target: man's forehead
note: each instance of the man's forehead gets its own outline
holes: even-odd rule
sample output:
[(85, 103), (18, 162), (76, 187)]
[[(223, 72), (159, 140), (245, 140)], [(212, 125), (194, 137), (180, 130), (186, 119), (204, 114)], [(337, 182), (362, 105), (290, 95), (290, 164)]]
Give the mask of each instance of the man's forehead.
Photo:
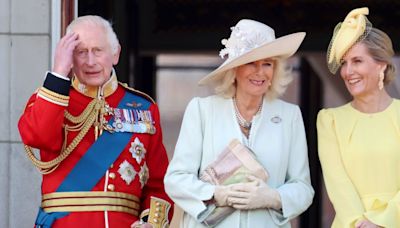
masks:
[(78, 40), (81, 40), (80, 45), (83, 43), (87, 45), (88, 44), (93, 44), (102, 45), (103, 43), (107, 43), (107, 37), (105, 32), (97, 30), (102, 28), (91, 29), (93, 28), (88, 29), (84, 27), (82, 27), (73, 31), (74, 33), (78, 34)]

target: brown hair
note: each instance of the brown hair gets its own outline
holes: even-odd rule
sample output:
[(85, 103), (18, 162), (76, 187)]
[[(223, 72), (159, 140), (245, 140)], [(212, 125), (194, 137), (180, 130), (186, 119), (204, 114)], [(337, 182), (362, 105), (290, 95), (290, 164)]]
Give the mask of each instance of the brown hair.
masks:
[(389, 36), (384, 32), (376, 28), (372, 28), (366, 37), (361, 41), (367, 48), (369, 53), (375, 61), (388, 64), (383, 75), (385, 75), (384, 82), (385, 84), (389, 84), (395, 77), (395, 67), (392, 61), (393, 55), (394, 57), (394, 52), (392, 42)]

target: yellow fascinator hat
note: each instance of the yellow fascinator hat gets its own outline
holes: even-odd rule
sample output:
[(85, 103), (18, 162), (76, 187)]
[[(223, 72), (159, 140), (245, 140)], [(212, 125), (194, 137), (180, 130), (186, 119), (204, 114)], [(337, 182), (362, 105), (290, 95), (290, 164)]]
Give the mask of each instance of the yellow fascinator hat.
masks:
[(327, 58), (328, 68), (331, 73), (335, 74), (340, 67), (341, 63), (343, 57), (350, 48), (356, 43), (364, 39), (368, 34), (372, 27), (372, 25), (367, 18), (366, 15), (368, 15), (369, 11), (367, 7), (353, 9), (346, 17), (343, 22), (338, 23), (336, 26), (331, 40), (327, 52)]

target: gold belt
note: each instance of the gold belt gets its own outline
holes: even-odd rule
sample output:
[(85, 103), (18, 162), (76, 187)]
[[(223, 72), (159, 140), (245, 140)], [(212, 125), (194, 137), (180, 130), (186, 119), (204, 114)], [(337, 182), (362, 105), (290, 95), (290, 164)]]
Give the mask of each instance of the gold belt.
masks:
[(138, 197), (134, 195), (120, 192), (106, 192), (94, 191), (92, 192), (57, 192), (45, 194), (42, 197), (42, 201), (41, 206), (45, 212), (72, 212), (95, 211), (112, 211), (123, 212), (138, 216), (138, 210), (140, 206), (140, 202)]

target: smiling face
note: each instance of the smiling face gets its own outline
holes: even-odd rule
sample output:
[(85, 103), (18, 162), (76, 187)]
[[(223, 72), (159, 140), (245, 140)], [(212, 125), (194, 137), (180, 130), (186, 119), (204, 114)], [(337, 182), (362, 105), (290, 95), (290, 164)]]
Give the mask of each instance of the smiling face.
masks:
[(83, 23), (76, 26), (73, 31), (78, 34), (78, 38), (80, 42), (74, 51), (73, 58), (73, 71), (80, 82), (89, 86), (101, 86), (109, 80), (113, 65), (118, 64), (120, 50), (119, 49), (113, 54), (110, 43), (107, 39), (106, 30), (102, 27), (98, 25), (91, 25)]
[(347, 88), (351, 95), (356, 98), (361, 97), (375, 93), (380, 91), (378, 85), (379, 79), (379, 73), (385, 70), (386, 64), (375, 61), (372, 57), (368, 51), (367, 47), (362, 42), (356, 44), (351, 48), (343, 58), (343, 62), (340, 71), (341, 76), (344, 81)]
[(262, 96), (266, 93), (268, 89), (271, 84), (274, 72), (275, 65), (275, 61), (271, 59), (265, 59), (257, 61), (248, 63), (237, 67), (236, 72), (236, 93), (243, 93), (252, 96)]

